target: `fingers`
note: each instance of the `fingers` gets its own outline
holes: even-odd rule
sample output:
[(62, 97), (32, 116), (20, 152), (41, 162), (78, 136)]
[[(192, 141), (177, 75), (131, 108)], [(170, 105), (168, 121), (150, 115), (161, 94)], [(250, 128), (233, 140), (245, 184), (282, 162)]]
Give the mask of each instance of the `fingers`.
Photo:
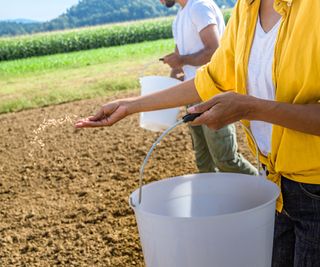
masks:
[(76, 122), (75, 127), (78, 128), (94, 127), (98, 127), (94, 125), (98, 125), (103, 119), (105, 115), (104, 114), (103, 108), (101, 108), (97, 114), (84, 119), (80, 119), (80, 120)]
[(217, 130), (223, 127), (228, 124), (226, 120), (220, 118), (222, 117), (216, 114), (216, 112), (215, 107), (214, 107), (209, 110), (205, 112), (199, 117), (194, 120), (190, 125), (194, 126), (205, 125), (209, 128), (213, 130)]
[(90, 121), (97, 121), (101, 120), (104, 116), (104, 111), (102, 107), (97, 113), (96, 115), (88, 117), (87, 119)]
[(202, 115), (193, 121), (192, 125), (196, 126), (197, 125), (205, 124), (210, 128), (216, 130), (221, 128), (226, 125), (242, 119), (244, 112), (239, 107), (240, 100), (243, 96), (230, 92), (226, 92), (228, 93), (223, 93), (218, 95), (207, 101), (198, 105), (192, 107), (188, 109), (188, 113), (203, 113)]
[(214, 101), (214, 98), (210, 100), (199, 104), (191, 107), (187, 109), (188, 113), (203, 113), (213, 107), (216, 103), (216, 101)]
[(75, 125), (76, 128), (89, 128), (98, 127), (111, 126), (117, 122), (125, 117), (125, 115), (124, 114), (120, 114), (116, 112), (107, 117), (103, 118), (104, 119), (95, 120), (91, 117), (84, 119), (78, 121)]
[(168, 58), (168, 56), (167, 56), (163, 58), (163, 62), (164, 64), (168, 64), (169, 63)]
[(88, 128), (99, 127), (108, 126), (108, 122), (107, 119), (103, 119), (99, 121), (92, 121), (88, 118), (86, 119), (85, 119), (78, 121), (75, 125), (76, 128)]
[(110, 122), (109, 118), (102, 118), (98, 120), (92, 119), (95, 117), (93, 116), (83, 119), (80, 120), (76, 122), (75, 127), (78, 128), (86, 128), (99, 127), (108, 126), (112, 126), (113, 123)]
[(163, 63), (165, 64), (169, 64), (171, 66), (170, 64), (172, 64), (173, 58), (171, 57), (173, 57), (175, 53), (170, 53), (172, 54), (169, 54), (163, 57)]
[(215, 115), (215, 107), (217, 103), (213, 97), (211, 100), (204, 102), (194, 106), (190, 107), (187, 111), (192, 114), (195, 113), (202, 113), (202, 115), (198, 117), (191, 123), (189, 123), (193, 126), (196, 126), (205, 124), (206, 125), (210, 128), (216, 128), (217, 119)]
[(103, 106), (97, 114), (84, 119), (79, 120), (75, 125), (76, 128), (88, 128), (95, 127), (112, 126), (112, 125), (125, 117), (126, 117), (127, 113), (126, 107), (119, 104), (119, 102), (115, 102), (113, 103), (109, 103)]
[(190, 125), (195, 126), (206, 124), (210, 123), (209, 122), (212, 118), (211, 119), (211, 115), (210, 113), (212, 112), (207, 111), (205, 112), (203, 112), (201, 116), (197, 117), (195, 120), (190, 123)]

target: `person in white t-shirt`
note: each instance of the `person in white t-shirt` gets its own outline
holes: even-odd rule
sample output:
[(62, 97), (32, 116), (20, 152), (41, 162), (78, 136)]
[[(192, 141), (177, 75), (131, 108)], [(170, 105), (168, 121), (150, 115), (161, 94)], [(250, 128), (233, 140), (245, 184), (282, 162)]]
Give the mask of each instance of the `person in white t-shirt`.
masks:
[[(220, 10), (213, 0), (159, 0), (168, 8), (173, 7), (176, 3), (180, 5), (180, 9), (173, 23), (173, 33), (175, 44), (176, 44), (174, 53), (165, 56), (163, 61), (171, 67), (171, 77), (186, 81), (194, 78), (199, 67), (209, 62), (213, 54), (219, 45), (219, 40), (224, 31), (225, 27), (224, 19)], [(199, 126), (190, 126), (190, 130), (194, 148), (197, 166), (200, 172), (236, 172), (248, 174), (257, 174), (256, 169), (245, 159), (237, 151), (236, 133), (234, 125), (229, 125), (219, 130), (215, 131), (210, 129), (204, 125)]]

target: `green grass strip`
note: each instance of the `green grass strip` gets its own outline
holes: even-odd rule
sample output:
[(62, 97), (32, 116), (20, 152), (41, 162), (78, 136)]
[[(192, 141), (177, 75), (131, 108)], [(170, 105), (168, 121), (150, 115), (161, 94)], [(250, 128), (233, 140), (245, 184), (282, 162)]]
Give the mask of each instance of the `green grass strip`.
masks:
[(0, 63), (0, 113), (14, 112), (26, 109), (40, 107), (68, 102), (76, 100), (85, 99), (108, 95), (127, 90), (137, 89), (139, 86), (138, 78), (142, 75), (168, 75), (169, 69), (165, 65), (158, 61), (158, 58), (173, 51), (174, 47), (173, 40), (169, 39), (115, 47), (48, 56), (18, 60)]
[(168, 51), (172, 51), (174, 47), (174, 43), (172, 39), (165, 40), (161, 40), (121, 46), (84, 51), (61, 54), (17, 60), (0, 62), (0, 78), (12, 77), (16, 77), (27, 74), (33, 74), (42, 73), (53, 70), (75, 68), (79, 68), (99, 64), (109, 63), (127, 60), (133, 60), (142, 59), (157, 54), (161, 55)]

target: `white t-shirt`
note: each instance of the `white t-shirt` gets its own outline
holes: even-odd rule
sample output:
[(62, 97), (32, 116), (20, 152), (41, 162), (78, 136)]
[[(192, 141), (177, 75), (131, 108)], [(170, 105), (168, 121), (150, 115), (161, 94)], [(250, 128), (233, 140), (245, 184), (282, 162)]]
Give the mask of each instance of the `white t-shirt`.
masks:
[[(255, 34), (250, 54), (248, 69), (248, 94), (261, 99), (271, 100), (275, 100), (275, 89), (272, 78), (272, 68), (275, 44), (280, 24), (280, 19), (277, 23), (270, 31), (265, 33), (261, 25), (259, 17), (256, 26)], [(251, 130), (261, 152), (266, 156), (271, 150), (271, 146), (272, 124), (261, 121), (251, 121)]]
[[(188, 0), (187, 4), (179, 10), (177, 15), (173, 23), (173, 34), (175, 42), (179, 51), (180, 55), (188, 55), (196, 53), (203, 49), (204, 45), (201, 39), (199, 34), (203, 29), (209, 25), (213, 24), (217, 25), (220, 36), (223, 34), (225, 27), (224, 19), (222, 13), (218, 7), (213, 0)], [(185, 80), (188, 80), (194, 78), (196, 71), (199, 67), (199, 66), (184, 65), (183, 69), (185, 76)]]

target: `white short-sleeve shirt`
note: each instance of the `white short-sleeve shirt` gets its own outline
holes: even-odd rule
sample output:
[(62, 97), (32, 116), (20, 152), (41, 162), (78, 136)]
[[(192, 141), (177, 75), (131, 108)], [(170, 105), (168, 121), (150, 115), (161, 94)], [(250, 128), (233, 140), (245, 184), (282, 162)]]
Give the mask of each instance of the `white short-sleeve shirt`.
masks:
[[(173, 23), (173, 34), (175, 42), (179, 51), (180, 55), (188, 55), (196, 53), (203, 49), (204, 45), (200, 37), (199, 33), (207, 26), (212, 24), (217, 25), (220, 36), (223, 34), (225, 27), (224, 19), (222, 13), (218, 7), (213, 0), (188, 0), (187, 4), (179, 10), (177, 15)], [(199, 66), (184, 65), (183, 69), (185, 76), (185, 80), (193, 79)]]

